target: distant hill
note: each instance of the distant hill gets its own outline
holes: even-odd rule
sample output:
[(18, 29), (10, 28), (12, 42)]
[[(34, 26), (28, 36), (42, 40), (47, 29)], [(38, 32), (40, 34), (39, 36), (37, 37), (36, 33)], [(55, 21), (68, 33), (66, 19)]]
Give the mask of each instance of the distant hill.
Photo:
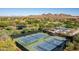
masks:
[(46, 20), (44, 19), (56, 20), (68, 20), (68, 19), (72, 20), (79, 21), (79, 16), (74, 16), (66, 14), (53, 14), (49, 13), (47, 14), (37, 15), (33, 15), (27, 16), (25, 17), (32, 19), (41, 19), (44, 20), (42, 19)]
[(0, 16), (0, 19), (5, 18), (10, 18), (14, 20), (15, 19), (27, 19), (25, 18), (31, 19), (44, 20), (58, 20), (60, 21), (71, 20), (75, 21), (73, 20), (78, 21), (79, 21), (79, 16), (74, 16), (66, 14), (53, 14), (49, 13), (47, 14), (35, 15), (23, 16)]

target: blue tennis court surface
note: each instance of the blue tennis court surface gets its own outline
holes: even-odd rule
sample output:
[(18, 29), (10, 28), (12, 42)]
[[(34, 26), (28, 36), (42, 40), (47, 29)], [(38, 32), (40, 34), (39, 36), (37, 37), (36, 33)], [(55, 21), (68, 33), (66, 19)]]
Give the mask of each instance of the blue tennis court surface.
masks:
[(52, 45), (46, 42), (39, 44), (38, 47), (47, 51), (49, 51), (56, 48), (56, 45)]
[(38, 34), (33, 34), (32, 36), (38, 39), (41, 38), (47, 37), (48, 35), (44, 33), (36, 33)]
[(37, 40), (36, 38), (32, 37), (25, 37), (24, 39), (20, 39), (24, 42), (27, 43), (31, 43)]
[(31, 51), (50, 51), (56, 48), (57, 48), (57, 46), (61, 45), (65, 40), (66, 42), (66, 39), (62, 37), (55, 36), (51, 36), (45, 33), (35, 33), (37, 34), (33, 34), (25, 36), (15, 39), (16, 42), (21, 45), (26, 49), (30, 50)]
[(45, 39), (48, 43), (49, 43), (53, 45), (53, 44), (58, 45), (62, 44), (66, 39), (62, 37), (54, 36), (52, 36)]

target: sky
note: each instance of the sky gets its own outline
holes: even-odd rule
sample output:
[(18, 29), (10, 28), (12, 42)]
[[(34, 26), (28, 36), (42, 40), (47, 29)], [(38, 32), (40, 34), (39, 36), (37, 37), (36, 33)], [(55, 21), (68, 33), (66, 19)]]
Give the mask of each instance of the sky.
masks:
[(55, 14), (62, 14), (60, 13), (64, 14), (67, 14), (79, 16), (79, 8), (0, 8), (0, 16), (22, 16), (33, 15), (37, 15), (50, 13)]

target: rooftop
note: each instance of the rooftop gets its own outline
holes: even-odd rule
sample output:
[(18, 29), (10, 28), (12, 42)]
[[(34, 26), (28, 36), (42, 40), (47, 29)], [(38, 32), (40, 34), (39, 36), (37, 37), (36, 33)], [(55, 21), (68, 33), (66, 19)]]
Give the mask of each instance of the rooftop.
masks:
[(61, 36), (59, 35), (64, 36), (70, 36), (70, 37), (78, 34), (79, 32), (79, 28), (77, 29), (65, 28), (51, 28), (53, 29), (44, 30), (47, 32), (52, 34), (53, 35), (58, 35)]

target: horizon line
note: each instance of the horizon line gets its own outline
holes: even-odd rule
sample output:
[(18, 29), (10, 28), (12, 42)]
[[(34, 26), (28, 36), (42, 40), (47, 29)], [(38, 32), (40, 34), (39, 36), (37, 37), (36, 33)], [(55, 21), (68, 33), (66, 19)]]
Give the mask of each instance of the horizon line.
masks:
[[(49, 14), (56, 15), (52, 13), (43, 13), (41, 14), (37, 14), (25, 15), (0, 15), (0, 17), (10, 17), (8, 16), (13, 17), (11, 16), (16, 17), (28, 16), (39, 15), (41, 15), (46, 14), (44, 15)], [(58, 13), (60, 14), (56, 14), (59, 15), (61, 14), (74, 16), (79, 16), (79, 15), (75, 15), (63, 13)]]

